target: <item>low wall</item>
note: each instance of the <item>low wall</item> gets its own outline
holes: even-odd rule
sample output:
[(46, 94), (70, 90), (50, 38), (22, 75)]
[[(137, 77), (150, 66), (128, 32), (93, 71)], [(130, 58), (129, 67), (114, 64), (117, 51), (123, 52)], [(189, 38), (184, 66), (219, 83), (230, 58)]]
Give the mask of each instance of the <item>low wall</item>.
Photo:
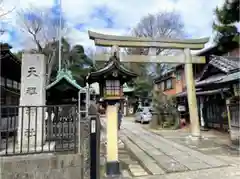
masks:
[(36, 155), (15, 156), (9, 157), (0, 157), (0, 179), (81, 179), (81, 154), (66, 154), (62, 155), (46, 154), (40, 154)]

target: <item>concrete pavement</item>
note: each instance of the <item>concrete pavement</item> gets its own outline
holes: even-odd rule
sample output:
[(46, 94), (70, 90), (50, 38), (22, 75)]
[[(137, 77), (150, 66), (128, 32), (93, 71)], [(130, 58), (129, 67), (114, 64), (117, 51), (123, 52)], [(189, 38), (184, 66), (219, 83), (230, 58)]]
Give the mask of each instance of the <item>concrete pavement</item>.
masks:
[(183, 145), (179, 144), (148, 131), (139, 124), (134, 123), (132, 119), (123, 119), (122, 128), (120, 134), (121, 140), (125, 143), (125, 147), (138, 159), (141, 165), (149, 175), (141, 178), (144, 179), (172, 179), (170, 178), (178, 179), (176, 178), (183, 179), (198, 179), (202, 178), (209, 179), (221, 178), (227, 178), (231, 179), (240, 178), (240, 169), (238, 165), (231, 165), (231, 162), (227, 162), (218, 158), (212, 156), (206, 155), (201, 152), (195, 150)]

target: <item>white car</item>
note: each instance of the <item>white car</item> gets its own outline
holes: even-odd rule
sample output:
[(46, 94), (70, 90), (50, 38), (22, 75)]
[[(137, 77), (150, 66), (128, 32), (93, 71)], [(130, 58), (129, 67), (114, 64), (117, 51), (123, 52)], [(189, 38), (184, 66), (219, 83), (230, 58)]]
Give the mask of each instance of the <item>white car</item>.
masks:
[(149, 123), (152, 118), (152, 115), (151, 111), (152, 113), (151, 107), (147, 106), (148, 107), (142, 107), (138, 108), (135, 114), (135, 122), (141, 122), (142, 124), (145, 123)]

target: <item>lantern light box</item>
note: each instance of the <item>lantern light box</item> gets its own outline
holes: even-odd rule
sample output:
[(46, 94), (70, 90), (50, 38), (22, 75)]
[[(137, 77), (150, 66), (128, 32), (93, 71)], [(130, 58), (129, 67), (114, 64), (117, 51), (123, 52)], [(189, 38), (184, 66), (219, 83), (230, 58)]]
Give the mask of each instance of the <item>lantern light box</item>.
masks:
[(106, 80), (104, 93), (104, 97), (121, 97), (123, 94), (122, 89), (122, 85), (121, 85), (119, 80)]

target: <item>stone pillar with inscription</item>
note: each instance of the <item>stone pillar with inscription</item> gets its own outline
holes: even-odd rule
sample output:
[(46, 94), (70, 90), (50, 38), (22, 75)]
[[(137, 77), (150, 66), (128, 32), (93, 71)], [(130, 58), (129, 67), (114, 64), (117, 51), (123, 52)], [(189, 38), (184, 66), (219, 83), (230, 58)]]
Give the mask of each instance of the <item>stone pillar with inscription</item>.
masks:
[(45, 143), (45, 111), (44, 107), (46, 100), (46, 89), (45, 91), (46, 83), (46, 65), (44, 55), (40, 54), (32, 54), (24, 53), (22, 57), (21, 78), (21, 87), (20, 104), (21, 108), (19, 110), (19, 115), (18, 138), (18, 144), (21, 149), (42, 149)]

